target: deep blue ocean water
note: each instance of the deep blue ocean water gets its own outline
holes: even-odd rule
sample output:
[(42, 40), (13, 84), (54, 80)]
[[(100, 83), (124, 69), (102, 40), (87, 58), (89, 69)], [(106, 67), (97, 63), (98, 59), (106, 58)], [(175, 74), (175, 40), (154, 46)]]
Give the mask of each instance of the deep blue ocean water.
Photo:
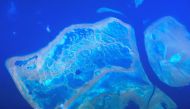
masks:
[[(134, 5), (133, 0), (0, 0), (0, 109), (32, 109), (29, 105), (23, 98), (17, 89), (10, 75), (6, 69), (4, 64), (6, 59), (13, 56), (25, 55), (36, 51), (45, 46), (56, 37), (57, 34), (64, 28), (72, 24), (91, 23), (98, 21), (104, 18), (112, 16), (118, 18), (127, 23), (131, 25), (135, 30), (137, 44), (140, 56), (144, 69), (152, 83), (158, 87), (163, 91), (171, 98), (173, 99), (180, 109), (190, 109), (190, 86), (183, 87), (179, 88), (173, 88), (166, 85), (159, 80), (154, 73), (149, 64), (145, 50), (144, 43), (144, 37), (143, 33), (147, 26), (156, 20), (167, 15), (172, 16), (180, 22), (185, 25), (189, 32), (190, 30), (190, 0), (144, 0), (143, 4), (136, 9)], [(97, 14), (96, 10), (101, 7), (107, 7), (115, 9), (122, 12), (125, 16), (120, 15), (112, 13), (105, 13)]]

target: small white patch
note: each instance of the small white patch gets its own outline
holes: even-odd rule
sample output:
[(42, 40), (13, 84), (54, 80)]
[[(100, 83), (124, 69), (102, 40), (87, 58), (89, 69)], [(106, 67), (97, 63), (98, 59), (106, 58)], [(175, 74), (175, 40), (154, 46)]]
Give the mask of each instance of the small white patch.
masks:
[(109, 13), (107, 12), (112, 13), (113, 13), (121, 15), (123, 15), (123, 13), (117, 10), (105, 7), (102, 7), (96, 10), (98, 11), (95, 12), (100, 13)]
[(51, 31), (49, 25), (46, 27), (46, 30), (49, 34)]

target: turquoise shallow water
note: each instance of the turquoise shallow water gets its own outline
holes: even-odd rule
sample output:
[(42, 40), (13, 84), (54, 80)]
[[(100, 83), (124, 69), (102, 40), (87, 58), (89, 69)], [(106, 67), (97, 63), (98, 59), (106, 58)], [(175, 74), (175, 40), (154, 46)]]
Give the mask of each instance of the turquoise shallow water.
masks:
[[(188, 12), (189, 7), (188, 5), (188, 1), (183, 0), (174, 2), (169, 0), (167, 1), (159, 1), (155, 2), (147, 0), (140, 6), (136, 9), (133, 2), (128, 0), (121, 0), (120, 2), (112, 1), (107, 2), (103, 1), (78, 1), (74, 2), (68, 1), (51, 1), (47, 2), (43, 1), (29, 1), (25, 2), (17, 1), (1, 1), (2, 10), (0, 15), (2, 19), (1, 26), (1, 54), (0, 62), (1, 62), (1, 72), (0, 83), (1, 89), (0, 107), (7, 109), (18, 108), (31, 108), (26, 101), (25, 101), (16, 88), (14, 83), (9, 73), (5, 68), (5, 60), (13, 56), (20, 56), (28, 54), (37, 51), (45, 46), (56, 37), (59, 32), (64, 28), (72, 24), (89, 23), (93, 23), (99, 21), (108, 17), (115, 17), (129, 24), (134, 28), (136, 40), (141, 62), (144, 69), (151, 82), (165, 93), (176, 103), (179, 108), (186, 109), (189, 107), (189, 101), (186, 99), (190, 96), (188, 92), (189, 90), (189, 86), (182, 87), (178, 88), (173, 88), (161, 82), (149, 64), (146, 52), (145, 51), (143, 34), (145, 29), (153, 22), (162, 17), (170, 15), (170, 16), (174, 17), (181, 23), (189, 30), (188, 24), (190, 24), (188, 20), (189, 19)], [(110, 12), (96, 13), (99, 7), (108, 7), (123, 13), (121, 14)], [(82, 80), (80, 83), (77, 79), (77, 84), (71, 84), (76, 82), (72, 75), (68, 77), (74, 81), (69, 83), (73, 87), (77, 87), (84, 84)], [(142, 79), (130, 76), (126, 77), (136, 81), (144, 84)], [(113, 64), (122, 65), (126, 65), (119, 62), (117, 63), (111, 63)], [(81, 74), (81, 71), (77, 70), (75, 74)], [(36, 66), (29, 66), (30, 70)], [(50, 80), (45, 83), (49, 84)], [(133, 108), (136, 106), (132, 103)], [(99, 66), (103, 66), (102, 62)], [(87, 77), (88, 80), (90, 77)]]

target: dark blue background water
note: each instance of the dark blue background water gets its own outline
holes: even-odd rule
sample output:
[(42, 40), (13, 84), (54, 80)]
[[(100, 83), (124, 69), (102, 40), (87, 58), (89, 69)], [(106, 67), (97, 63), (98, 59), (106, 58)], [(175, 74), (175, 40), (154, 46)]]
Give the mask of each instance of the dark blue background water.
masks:
[[(180, 109), (190, 109), (190, 87), (174, 88), (168, 86), (159, 81), (159, 80), (153, 72), (149, 65), (145, 51), (143, 39), (143, 32), (146, 27), (154, 21), (159, 18), (168, 15), (175, 17), (179, 21), (187, 27), (188, 31), (190, 31), (190, 1), (186, 0), (145, 0), (143, 4), (138, 8), (134, 8), (133, 0), (0, 0), (0, 109), (32, 109), (23, 98), (20, 94), (15, 85), (11, 77), (7, 71), (4, 65), (5, 60), (10, 57), (18, 55), (24, 55), (35, 51), (45, 46), (56, 37), (56, 36), (63, 28), (68, 26), (72, 24), (81, 23), (88, 23), (97, 21), (110, 16), (114, 16), (130, 24), (134, 27), (136, 34), (137, 43), (142, 63), (149, 78), (153, 83), (163, 91), (171, 98), (173, 99)], [(97, 14), (96, 10), (101, 7), (107, 7), (119, 10), (125, 14), (125, 16), (107, 13), (101, 14)], [(50, 33), (45, 29), (48, 25), (51, 31)]]

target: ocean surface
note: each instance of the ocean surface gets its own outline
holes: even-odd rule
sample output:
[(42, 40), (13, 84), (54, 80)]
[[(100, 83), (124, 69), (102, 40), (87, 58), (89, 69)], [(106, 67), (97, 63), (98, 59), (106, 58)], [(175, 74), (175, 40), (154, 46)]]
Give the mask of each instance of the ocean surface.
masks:
[[(144, 30), (152, 23), (158, 19), (165, 16), (171, 16), (176, 19), (186, 27), (189, 32), (190, 30), (190, 0), (146, 0), (140, 5), (137, 8), (133, 0), (0, 0), (0, 109), (31, 109), (30, 105), (26, 102), (16, 87), (9, 73), (5, 67), (5, 61), (9, 58), (15, 56), (20, 56), (32, 53), (44, 47), (57, 36), (60, 31), (69, 26), (73, 24), (80, 24), (93, 23), (108, 17), (116, 17), (124, 22), (129, 24), (134, 28), (135, 32), (137, 45), (141, 61), (145, 71), (152, 83), (168, 95), (177, 105), (179, 109), (190, 109), (190, 86), (175, 88), (169, 86), (160, 81), (154, 72), (149, 64), (146, 52), (145, 53), (144, 36)], [(109, 8), (108, 12), (104, 12), (96, 11), (103, 7)]]

